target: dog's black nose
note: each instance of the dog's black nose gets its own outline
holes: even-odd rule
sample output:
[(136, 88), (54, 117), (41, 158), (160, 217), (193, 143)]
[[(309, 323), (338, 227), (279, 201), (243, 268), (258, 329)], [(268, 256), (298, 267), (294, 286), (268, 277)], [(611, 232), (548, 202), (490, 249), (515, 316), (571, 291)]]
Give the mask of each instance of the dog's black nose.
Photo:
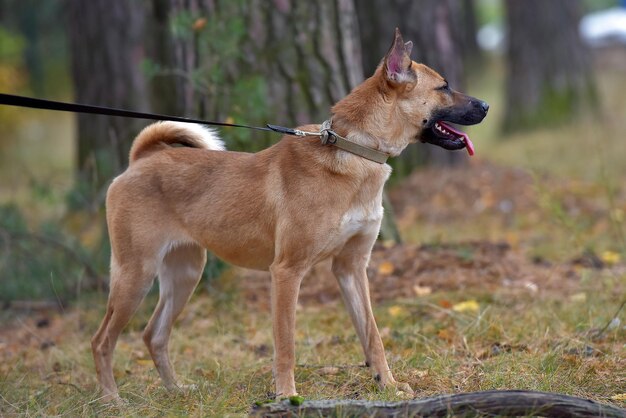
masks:
[(489, 108), (489, 104), (486, 102), (485, 101), (481, 101), (480, 104), (482, 108), (485, 112), (487, 112)]

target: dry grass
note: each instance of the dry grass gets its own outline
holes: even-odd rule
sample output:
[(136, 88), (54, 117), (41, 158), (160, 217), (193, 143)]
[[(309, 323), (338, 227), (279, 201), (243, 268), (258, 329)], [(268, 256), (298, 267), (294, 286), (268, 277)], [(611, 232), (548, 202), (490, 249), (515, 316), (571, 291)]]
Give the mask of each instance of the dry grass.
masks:
[[(115, 373), (123, 397), (129, 401), (126, 407), (121, 408), (99, 404), (88, 340), (100, 318), (105, 301), (102, 296), (82, 301), (79, 307), (63, 315), (26, 316), (9, 321), (14, 330), (4, 329), (0, 375), (0, 413), (5, 416), (69, 415), (74, 416), (107, 415), (143, 416), (148, 415), (218, 415), (245, 413), (254, 402), (267, 399), (273, 388), (271, 373), (271, 328), (267, 311), (253, 304), (244, 304), (230, 282), (237, 278), (227, 275), (214, 288), (219, 295), (202, 293), (195, 296), (179, 322), (171, 344), (172, 359), (183, 382), (197, 384), (199, 390), (185, 394), (170, 394), (163, 390), (140, 336), (155, 301), (151, 298), (122, 335), (116, 352)], [(617, 280), (624, 280), (624, 272), (603, 271), (591, 274), (580, 286), (579, 292), (567, 297), (501, 289), (491, 293), (474, 287), (462, 293), (442, 291), (425, 296), (385, 302), (375, 308), (392, 369), (398, 378), (411, 384), (420, 397), (445, 393), (512, 388), (558, 392), (609, 402), (611, 397), (626, 390), (625, 329), (619, 326), (606, 330), (599, 339), (592, 336), (613, 317), (620, 296), (613, 292)], [(398, 400), (403, 398), (392, 391), (379, 392), (367, 368), (361, 367), (362, 353), (343, 307), (335, 301), (325, 305), (303, 305), (298, 313), (296, 381), (301, 394), (310, 399), (348, 398)], [(452, 306), (467, 299), (478, 301), (479, 311), (456, 312)], [(51, 321), (45, 327), (36, 327), (44, 316)]]
[[(493, 389), (530, 389), (564, 393), (626, 406), (625, 402), (610, 398), (626, 392), (626, 312), (615, 312), (625, 298), (626, 279), (623, 238), (626, 193), (620, 185), (626, 177), (625, 143), (618, 133), (626, 104), (626, 79), (608, 73), (601, 80), (604, 107), (600, 118), (590, 114), (571, 124), (499, 140), (497, 132), (499, 86), (488, 78), (475, 94), (491, 101), (491, 113), (486, 123), (472, 130), (479, 155), (505, 166), (524, 167), (529, 195), (519, 202), (520, 209), (513, 218), (498, 209), (508, 185), (501, 186), (501, 195), (488, 186), (495, 178), (464, 178), (465, 184), (478, 184), (475, 194), (462, 195), (463, 183), (455, 190), (446, 181), (432, 190), (440, 197), (420, 196), (428, 203), (409, 202), (402, 216), (405, 235), (413, 244), (458, 242), (468, 239), (506, 242), (531, 266), (539, 262), (562, 267), (590, 248), (597, 256), (610, 249), (615, 259), (603, 269), (591, 269), (579, 264), (551, 272), (551, 286), (542, 286), (540, 275), (534, 276), (533, 286), (511, 287), (503, 275), (486, 286), (449, 272), (445, 286), (434, 286), (420, 294), (378, 298), (375, 312), (395, 377), (411, 384), (419, 396)], [(198, 390), (183, 395), (164, 392), (139, 335), (156, 301), (153, 294), (120, 338), (115, 360), (115, 375), (128, 405), (120, 408), (100, 403), (89, 343), (104, 310), (105, 294), (85, 295), (68, 313), (27, 313), (0, 311), (0, 416), (64, 416), (216, 416), (245, 414), (254, 402), (267, 399), (273, 389), (271, 370), (271, 329), (265, 288), (255, 286), (256, 298), (250, 298), (245, 277), (231, 271), (211, 284), (211, 291), (198, 291), (178, 323), (171, 342), (172, 358), (182, 382), (198, 384)], [(347, 398), (394, 400), (402, 398), (392, 390), (380, 392), (363, 363), (360, 347), (342, 304), (334, 296), (322, 303), (307, 297), (298, 311), (296, 381), (300, 393), (310, 399)], [(479, 310), (454, 311), (459, 302), (476, 301)], [(485, 209), (468, 216), (467, 201), (480, 201)], [(478, 264), (471, 266), (474, 278), (492, 272)], [(420, 177), (414, 187), (424, 187), (429, 177)], [(442, 179), (446, 173), (432, 171), (432, 179)], [(513, 200), (521, 191), (514, 186), (509, 191)], [(411, 194), (412, 182), (407, 181), (403, 194)], [(389, 280), (408, 280), (405, 274)], [(613, 325), (598, 334), (614, 317)], [(377, 260), (374, 269), (379, 269), (384, 260)], [(560, 292), (559, 280), (568, 288)], [(461, 251), (459, 259), (472, 256)]]

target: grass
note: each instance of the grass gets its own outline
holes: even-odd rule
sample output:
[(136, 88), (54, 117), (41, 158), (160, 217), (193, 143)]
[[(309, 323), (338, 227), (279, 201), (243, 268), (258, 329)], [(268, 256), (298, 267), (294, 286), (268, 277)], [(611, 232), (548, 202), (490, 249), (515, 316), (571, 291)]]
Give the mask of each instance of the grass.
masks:
[[(227, 273), (212, 284), (213, 292), (198, 291), (174, 330), (170, 351), (181, 382), (197, 384), (198, 390), (183, 394), (171, 394), (163, 390), (140, 335), (156, 300), (152, 294), (119, 340), (115, 361), (115, 376), (128, 405), (120, 408), (100, 403), (89, 341), (104, 312), (105, 294), (82, 295), (74, 307), (62, 314), (26, 314), (0, 310), (0, 416), (63, 416), (216, 416), (245, 414), (254, 402), (267, 399), (273, 390), (271, 367), (272, 346), (270, 317), (266, 309), (244, 301), (233, 281), (236, 277)], [(610, 398), (626, 392), (626, 335), (624, 309), (617, 316), (623, 324), (607, 328), (600, 338), (593, 338), (613, 318), (624, 297), (626, 273), (620, 260), (612, 269), (576, 271), (581, 279), (564, 277), (563, 281), (576, 281), (576, 292), (560, 293), (498, 287), (494, 290), (477, 288), (449, 289), (409, 299), (390, 300), (374, 307), (390, 364), (398, 380), (410, 383), (420, 397), (449, 393), (496, 389), (522, 389), (558, 392), (626, 406), (625, 402)], [(590, 114), (568, 124), (500, 139), (497, 128), (502, 104), (501, 71), (494, 67), (488, 77), (470, 82), (476, 95), (492, 103), (489, 119), (471, 131), (479, 156), (505, 166), (522, 167), (534, 174), (539, 206), (507, 224), (497, 223), (488, 215), (475, 219), (460, 218), (441, 223), (417, 222), (406, 227), (405, 238), (418, 243), (460, 241), (470, 239), (505, 240), (529, 255), (563, 261), (579, 255), (588, 247), (599, 253), (610, 249), (623, 255), (624, 190), (620, 188), (626, 176), (626, 144), (619, 134), (626, 102), (626, 78), (608, 71), (599, 79), (603, 108), (599, 116)], [(337, 300), (323, 305), (307, 304), (298, 310), (296, 383), (300, 393), (308, 399), (350, 398), (397, 401), (404, 398), (392, 390), (378, 391), (368, 369), (361, 367), (363, 356), (346, 311)], [(23, 182), (13, 176), (15, 188), (3, 189), (0, 198), (27, 206), (33, 200)], [(32, 218), (58, 210), (57, 196), (47, 206), (32, 208)], [(467, 300), (478, 302), (478, 311), (456, 312), (452, 307)], [(567, 205), (571, 198), (584, 205)], [(594, 210), (571, 211), (581, 206)], [(44, 318), (49, 325), (36, 326)]]
[[(376, 314), (391, 365), (397, 379), (410, 383), (421, 397), (450, 393), (497, 389), (521, 389), (557, 392), (609, 402), (611, 397), (626, 390), (625, 331), (621, 326), (607, 330), (601, 339), (592, 339), (590, 331), (602, 328), (614, 315), (620, 297), (612, 291), (614, 277), (599, 273), (574, 296), (564, 299), (556, 295), (515, 294), (504, 290), (489, 294), (476, 289), (463, 293), (445, 292), (408, 300), (391, 301), (376, 307)], [(51, 321), (64, 321), (63, 330), (55, 346), (44, 349), (32, 348), (0, 366), (0, 414), (33, 416), (50, 415), (90, 416), (95, 415), (153, 416), (158, 415), (224, 415), (245, 413), (254, 402), (266, 400), (273, 389), (271, 370), (271, 327), (268, 313), (241, 302), (234, 291), (231, 301), (209, 294), (196, 295), (177, 326), (170, 349), (175, 366), (183, 382), (196, 384), (199, 389), (185, 394), (170, 394), (160, 387), (158, 376), (141, 341), (141, 328), (146, 323), (155, 301), (152, 297), (133, 320), (119, 341), (115, 361), (115, 374), (123, 397), (129, 401), (127, 406), (120, 408), (99, 403), (89, 344), (90, 335), (97, 326), (104, 303), (102, 296), (83, 301), (77, 309)], [(392, 390), (379, 392), (367, 368), (360, 366), (363, 360), (360, 348), (345, 311), (338, 302), (327, 306), (303, 306), (298, 312), (296, 381), (299, 392), (309, 399), (353, 398), (379, 400), (400, 400), (404, 398)], [(466, 299), (477, 300), (480, 307), (478, 311), (454, 312), (449, 305)], [(21, 324), (37, 334), (37, 329), (26, 320)]]

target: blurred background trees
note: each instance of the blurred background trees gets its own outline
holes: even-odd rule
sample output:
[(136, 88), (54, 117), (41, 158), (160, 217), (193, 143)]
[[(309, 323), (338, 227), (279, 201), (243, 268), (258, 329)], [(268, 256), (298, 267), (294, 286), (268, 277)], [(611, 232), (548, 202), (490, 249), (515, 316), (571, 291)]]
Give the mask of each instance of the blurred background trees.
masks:
[[(0, 91), (49, 98), (254, 125), (273, 123), (290, 126), (325, 120), (332, 105), (373, 72), (389, 46), (396, 25), (414, 45), (413, 58), (436, 69), (449, 80), (452, 86), (493, 102), (487, 122), (470, 130), (484, 137), (517, 138), (514, 133), (573, 120), (589, 104), (595, 108), (596, 88), (592, 65), (600, 45), (605, 45), (588, 19), (581, 22), (582, 14), (617, 5), (619, 0), (367, 0), (325, 0), (311, 3), (292, 0), (91, 0), (0, 0)], [(0, 192), (0, 207), (9, 211), (0, 222), (0, 231), (13, 231), (11, 236), (24, 236), (29, 225), (44, 230), (62, 244), (55, 246), (81, 274), (89, 257), (98, 258), (97, 268), (105, 272), (108, 252), (102, 220), (103, 194), (110, 179), (124, 169), (131, 140), (147, 122), (87, 115), (74, 115), (0, 107), (0, 164), (3, 183)], [(425, 164), (448, 165), (468, 162), (465, 152), (447, 152), (429, 145), (416, 144), (394, 161), (394, 182)], [(257, 151), (279, 140), (279, 135), (227, 128), (221, 130), (230, 150)], [(41, 239), (23, 243), (25, 254), (42, 245)]]
[(523, 129), (538, 124), (545, 124), (569, 118), (594, 97), (594, 85), (591, 74), (589, 51), (580, 38), (578, 29), (582, 11), (582, 3), (576, 0), (555, 0), (547, 2), (539, 0), (528, 0), (522, 1), (506, 0), (506, 22), (508, 30), (506, 101), (504, 127), (507, 131)]

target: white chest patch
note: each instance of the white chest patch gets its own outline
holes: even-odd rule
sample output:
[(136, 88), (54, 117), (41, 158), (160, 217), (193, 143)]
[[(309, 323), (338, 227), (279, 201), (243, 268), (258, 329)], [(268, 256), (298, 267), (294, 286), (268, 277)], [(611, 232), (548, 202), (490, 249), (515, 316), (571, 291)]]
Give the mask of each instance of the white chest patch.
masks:
[(341, 220), (339, 229), (341, 237), (347, 239), (357, 234), (361, 233), (365, 234), (374, 232), (371, 230), (375, 229), (375, 233), (378, 233), (379, 224), (383, 216), (383, 208), (381, 202), (378, 200), (367, 205), (362, 205), (351, 208), (344, 214)]

